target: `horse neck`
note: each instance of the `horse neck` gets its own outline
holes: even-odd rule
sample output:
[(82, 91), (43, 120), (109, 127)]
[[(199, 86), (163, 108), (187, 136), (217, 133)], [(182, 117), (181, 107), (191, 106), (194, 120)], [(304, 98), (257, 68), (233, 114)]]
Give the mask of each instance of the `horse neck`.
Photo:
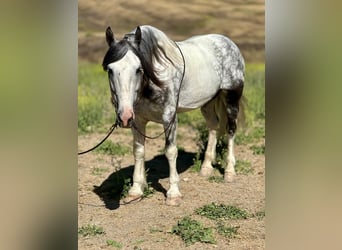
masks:
[(148, 29), (155, 37), (159, 45), (165, 52), (170, 61), (166, 58), (162, 57), (162, 63), (158, 62), (154, 57), (153, 64), (155, 68), (158, 72), (161, 80), (167, 81), (175, 75), (177, 71), (183, 71), (183, 59), (179, 50), (175, 42), (169, 38), (166, 34), (158, 29), (151, 26), (143, 26), (143, 29)]

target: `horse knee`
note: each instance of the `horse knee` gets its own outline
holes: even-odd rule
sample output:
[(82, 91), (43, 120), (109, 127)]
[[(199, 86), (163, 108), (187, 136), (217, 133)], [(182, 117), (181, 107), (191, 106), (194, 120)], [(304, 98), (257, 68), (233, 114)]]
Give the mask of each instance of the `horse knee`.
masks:
[(167, 158), (167, 159), (171, 160), (177, 158), (178, 155), (178, 151), (176, 146), (174, 145), (169, 145), (171, 146), (167, 146), (165, 150), (165, 155)]

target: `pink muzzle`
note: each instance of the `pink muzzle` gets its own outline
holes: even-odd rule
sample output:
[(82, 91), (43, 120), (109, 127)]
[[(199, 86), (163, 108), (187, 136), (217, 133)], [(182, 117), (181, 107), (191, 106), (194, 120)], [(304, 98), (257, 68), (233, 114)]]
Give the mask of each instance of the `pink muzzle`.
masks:
[(132, 126), (132, 122), (134, 119), (134, 113), (132, 108), (124, 108), (122, 113), (119, 116), (122, 123), (122, 127), (127, 128)]

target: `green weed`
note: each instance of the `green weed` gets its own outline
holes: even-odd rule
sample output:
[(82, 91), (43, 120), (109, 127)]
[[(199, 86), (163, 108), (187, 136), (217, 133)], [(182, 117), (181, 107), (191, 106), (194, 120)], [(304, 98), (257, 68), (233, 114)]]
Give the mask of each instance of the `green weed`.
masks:
[(209, 182), (222, 183), (224, 182), (224, 177), (222, 176), (216, 176), (212, 175), (214, 176), (210, 176), (208, 179)]
[(265, 129), (264, 125), (260, 125), (253, 128), (248, 132), (238, 132), (235, 137), (235, 140), (234, 140), (237, 145), (243, 145), (248, 144), (259, 141), (260, 139), (265, 138)]
[(131, 188), (132, 184), (131, 178), (129, 177), (124, 179), (124, 183), (122, 191), (120, 197), (122, 198), (126, 198), (128, 195), (129, 189)]
[(143, 195), (144, 198), (148, 198), (150, 197), (155, 193), (155, 189), (151, 186), (153, 184), (150, 182), (148, 182), (147, 185), (144, 190)]
[(206, 205), (195, 210), (195, 212), (199, 215), (206, 217), (213, 220), (222, 219), (244, 219), (248, 218), (248, 213), (245, 211), (239, 208), (234, 206), (230, 206), (222, 204), (210, 203), (212, 204)]
[(191, 171), (194, 172), (198, 172), (196, 173), (200, 172), (202, 162), (200, 158), (201, 156), (199, 152), (197, 152), (195, 158), (193, 160), (193, 165), (191, 167)]
[[(125, 178), (124, 181), (121, 194), (120, 195), (121, 199), (126, 198), (128, 195), (129, 191), (132, 186), (132, 180), (129, 176), (128, 178)], [(152, 186), (152, 183), (150, 182), (148, 182), (146, 187), (144, 189), (143, 194), (143, 198), (148, 198), (152, 196), (155, 192), (155, 190)]]
[(264, 218), (266, 215), (265, 216), (265, 211), (258, 211), (260, 212), (256, 212), (254, 215), (254, 217), (255, 217), (260, 220)]
[(101, 168), (95, 167), (94, 169), (93, 167), (92, 174), (95, 175), (101, 175), (105, 172), (109, 170), (106, 168)]
[(172, 227), (171, 233), (175, 234), (180, 236), (187, 246), (188, 246), (197, 242), (212, 243), (212, 244), (216, 243), (216, 241), (213, 235), (212, 229), (210, 228), (206, 228), (198, 221), (192, 219), (188, 216), (187, 216), (178, 221), (177, 225)]
[(127, 146), (117, 143), (113, 143), (112, 141), (108, 140), (107, 140), (100, 146), (95, 150), (97, 152), (110, 155), (116, 155), (123, 156), (131, 151), (131, 148)]
[(107, 245), (107, 246), (111, 246), (116, 248), (118, 249), (120, 249), (124, 246), (122, 244), (114, 240), (108, 240), (106, 241)]
[(88, 225), (80, 227), (78, 230), (78, 234), (79, 234), (85, 237), (88, 236), (93, 236), (98, 235), (105, 234), (105, 233), (102, 227), (99, 227), (95, 225), (89, 225), (88, 223)]
[(163, 230), (158, 228), (150, 228), (149, 232), (150, 230), (150, 234), (151, 233), (163, 232)]
[(217, 225), (216, 229), (219, 234), (228, 238), (234, 238), (237, 233), (237, 232), (240, 227), (238, 226), (233, 227), (231, 226), (225, 226), (223, 222), (221, 221), (217, 221)]
[(259, 146), (257, 145), (252, 145), (250, 148), (253, 152), (254, 155), (260, 155), (265, 153), (265, 146), (264, 144)]
[(237, 160), (236, 163), (235, 167), (236, 173), (246, 175), (253, 172), (254, 171), (252, 167), (251, 166), (251, 162), (243, 160)]

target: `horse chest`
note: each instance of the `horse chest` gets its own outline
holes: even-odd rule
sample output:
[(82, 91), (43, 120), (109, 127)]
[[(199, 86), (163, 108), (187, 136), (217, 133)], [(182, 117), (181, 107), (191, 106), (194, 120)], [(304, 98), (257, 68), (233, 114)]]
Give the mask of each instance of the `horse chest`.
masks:
[(143, 118), (146, 120), (155, 122), (159, 123), (163, 123), (163, 116), (165, 109), (165, 105), (158, 104), (151, 102), (147, 100), (142, 100), (135, 108), (135, 115)]

